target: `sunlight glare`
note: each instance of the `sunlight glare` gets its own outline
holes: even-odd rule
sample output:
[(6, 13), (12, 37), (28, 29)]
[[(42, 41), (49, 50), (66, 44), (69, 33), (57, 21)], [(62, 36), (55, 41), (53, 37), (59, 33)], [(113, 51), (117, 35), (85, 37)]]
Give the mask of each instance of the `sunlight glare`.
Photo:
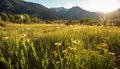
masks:
[(93, 11), (99, 11), (105, 13), (113, 11), (117, 9), (118, 9), (119, 5), (117, 2), (117, 0), (88, 0), (87, 2), (86, 0), (86, 5), (83, 6), (88, 10)]

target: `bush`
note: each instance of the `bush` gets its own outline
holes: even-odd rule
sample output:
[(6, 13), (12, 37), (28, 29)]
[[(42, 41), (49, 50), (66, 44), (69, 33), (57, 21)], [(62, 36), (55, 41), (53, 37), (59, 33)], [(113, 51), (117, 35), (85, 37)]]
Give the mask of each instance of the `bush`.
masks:
[(110, 21), (112, 22), (110, 23), (114, 23), (115, 26), (120, 26), (120, 19), (115, 19)]
[(0, 21), (0, 26), (5, 27), (6, 26), (5, 22)]

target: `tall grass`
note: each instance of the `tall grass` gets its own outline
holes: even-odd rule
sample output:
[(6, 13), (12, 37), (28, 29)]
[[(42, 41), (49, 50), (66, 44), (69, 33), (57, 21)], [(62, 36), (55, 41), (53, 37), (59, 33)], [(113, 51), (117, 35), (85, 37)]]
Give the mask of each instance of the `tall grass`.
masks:
[(9, 24), (11, 25), (7, 25), (7, 27), (1, 27), (0, 30), (1, 28), (0, 34), (1, 32), (0, 39), (0, 67), (3, 69), (20, 69), (18, 68), (27, 69), (110, 69), (119, 68), (118, 65), (120, 59), (117, 57), (120, 56), (115, 54), (118, 53), (119, 53), (120, 47), (120, 28), (116, 27), (106, 27), (86, 26), (74, 26), (54, 25), (17, 25)]

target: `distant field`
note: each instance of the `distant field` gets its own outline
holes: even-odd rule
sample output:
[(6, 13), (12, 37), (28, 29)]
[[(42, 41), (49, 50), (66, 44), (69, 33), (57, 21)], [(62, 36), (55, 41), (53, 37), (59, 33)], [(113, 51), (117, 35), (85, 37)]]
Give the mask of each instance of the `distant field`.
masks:
[(20, 68), (25, 69), (119, 69), (120, 65), (120, 28), (111, 26), (113, 27), (107, 26), (109, 27), (99, 26), (87, 26), (81, 25), (83, 26), (77, 25), (68, 25), (68, 26), (61, 24), (8, 24), (4, 27), (0, 27), (0, 68), (3, 69), (16, 69)]

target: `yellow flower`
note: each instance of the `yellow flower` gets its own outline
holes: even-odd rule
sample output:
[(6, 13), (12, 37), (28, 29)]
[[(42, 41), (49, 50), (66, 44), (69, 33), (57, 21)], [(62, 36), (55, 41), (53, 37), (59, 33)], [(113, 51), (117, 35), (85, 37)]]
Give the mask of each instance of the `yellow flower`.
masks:
[(109, 48), (108, 45), (109, 44), (104, 43), (100, 43), (100, 45), (104, 48)]
[(61, 61), (57, 61), (56, 64), (59, 64), (60, 62)]
[(76, 48), (72, 47), (69, 46), (68, 49), (70, 50), (74, 50), (72, 51), (78, 50)]
[(55, 56), (56, 57), (58, 55), (56, 51), (53, 51), (53, 53)]
[(85, 49), (82, 50), (85, 52), (87, 52), (87, 50)]
[(53, 54), (58, 53), (55, 51), (53, 51)]
[(108, 52), (109, 55), (114, 55), (116, 54), (112, 52)]
[(61, 46), (62, 44), (59, 42), (57, 42), (53, 45), (57, 46)]
[(80, 40), (74, 40), (73, 43), (75, 44), (79, 44), (80, 42)]
[(96, 48), (96, 49), (100, 49), (99, 50), (104, 48), (107, 49), (109, 48), (108, 44), (104, 43), (101, 43), (97, 45)]
[(26, 42), (30, 42), (30, 39), (28, 38), (25, 39)]
[(101, 50), (102, 48), (98, 46), (96, 46), (96, 49)]
[(62, 53), (66, 53), (67, 51), (67, 49), (66, 49), (62, 51)]
[(27, 34), (21, 34), (20, 37), (22, 38), (27, 36)]
[(106, 37), (105, 40), (108, 40), (108, 37)]
[(2, 37), (2, 39), (7, 40), (10, 38), (8, 37)]

